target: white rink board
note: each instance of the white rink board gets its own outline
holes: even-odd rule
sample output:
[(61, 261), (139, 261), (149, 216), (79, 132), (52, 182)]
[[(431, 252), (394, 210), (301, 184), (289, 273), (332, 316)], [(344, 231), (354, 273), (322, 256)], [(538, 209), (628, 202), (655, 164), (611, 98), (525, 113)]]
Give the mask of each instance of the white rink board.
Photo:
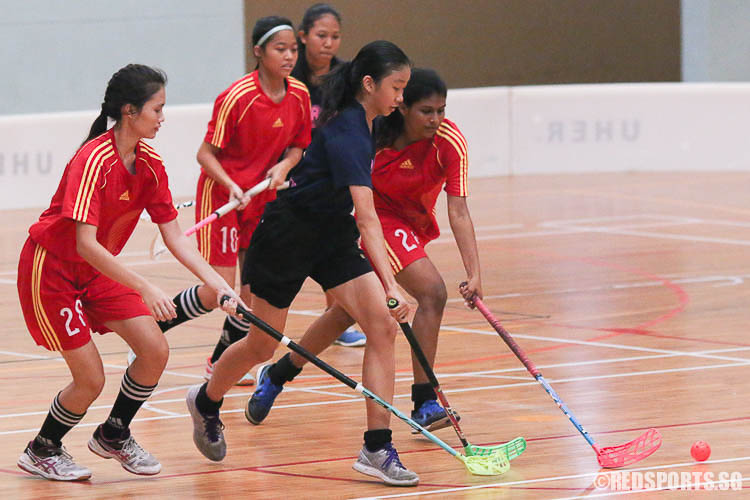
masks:
[[(663, 83), (518, 87), (497, 87), (449, 90), (446, 116), (455, 122), (466, 137), (469, 147), (469, 177), (550, 173), (644, 171), (725, 171), (750, 170), (750, 148), (745, 146), (750, 125), (750, 84), (734, 83), (710, 84)], [(0, 209), (46, 207), (72, 154), (86, 135), (96, 112), (87, 112), (0, 116)], [(199, 168), (194, 157), (204, 136), (212, 104), (166, 106), (166, 121), (153, 144), (165, 161), (174, 197), (179, 200), (194, 197)]]
[(750, 170), (750, 148), (746, 147), (750, 121), (750, 84), (682, 84), (664, 83), (660, 84), (630, 84), (517, 87), (512, 90), (512, 156), (512, 174), (586, 172)]

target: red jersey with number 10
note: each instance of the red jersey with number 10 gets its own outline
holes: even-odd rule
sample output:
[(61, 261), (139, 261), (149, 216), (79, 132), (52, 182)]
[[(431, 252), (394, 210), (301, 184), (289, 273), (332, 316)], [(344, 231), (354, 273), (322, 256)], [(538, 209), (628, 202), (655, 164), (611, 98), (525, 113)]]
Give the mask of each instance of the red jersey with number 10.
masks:
[(135, 228), (144, 207), (156, 224), (165, 223), (174, 219), (177, 215), (168, 186), (168, 180), (162, 160), (154, 150), (142, 140), (136, 145), (135, 174), (131, 174), (122, 162), (117, 151), (113, 129), (111, 129), (81, 146), (67, 166), (50, 206), (30, 228), (29, 233), (32, 239), (52, 254), (63, 260), (81, 263), (85, 262), (78, 254), (76, 248), (76, 222), (86, 223), (97, 227), (96, 240), (115, 256), (120, 252)]
[(375, 158), (372, 176), (375, 208), (379, 216), (394, 216), (408, 222), (416, 234), (425, 243), (438, 237), (440, 233), (435, 216), (435, 206), (440, 190), (444, 185), (447, 195), (467, 197), (468, 152), (466, 141), (456, 125), (448, 119), (444, 119), (433, 138), (417, 141), (400, 150), (386, 148), (378, 151)]
[(216, 156), (229, 177), (245, 191), (264, 179), (268, 169), (278, 162), (281, 156), (288, 147), (306, 148), (310, 142), (311, 134), (310, 101), (309, 93), (305, 85), (292, 77), (287, 78), (287, 92), (281, 102), (275, 104), (263, 91), (258, 80), (257, 70), (236, 81), (217, 97), (204, 141), (221, 149)]

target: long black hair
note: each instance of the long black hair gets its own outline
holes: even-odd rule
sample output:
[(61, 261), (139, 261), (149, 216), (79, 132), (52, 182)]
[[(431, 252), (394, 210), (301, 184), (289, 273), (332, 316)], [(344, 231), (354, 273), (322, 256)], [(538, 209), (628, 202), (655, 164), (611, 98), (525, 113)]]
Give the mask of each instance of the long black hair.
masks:
[[(403, 97), (403, 103), (408, 108), (420, 100), (436, 95), (445, 98), (447, 95), (447, 88), (445, 83), (434, 70), (421, 68), (413, 68), (411, 72), (411, 76), (404, 90)], [(399, 110), (394, 110), (391, 114), (384, 118), (376, 129), (376, 148), (390, 147), (404, 130), (404, 118)]]
[[(287, 25), (293, 28), (293, 24), (288, 18), (280, 16), (267, 16), (257, 20), (252, 31), (252, 43), (253, 47), (258, 44), (261, 38), (270, 30), (278, 26)], [(274, 37), (272, 36), (262, 42), (261, 49)]]
[(342, 63), (324, 76), (321, 86), (322, 100), (322, 108), (318, 123), (319, 127), (324, 124), (344, 108), (356, 102), (356, 97), (362, 86), (362, 79), (368, 75), (377, 83), (399, 68), (412, 65), (404, 52), (392, 42), (381, 40), (371, 42), (363, 46), (352, 61)]
[(107, 129), (107, 118), (111, 118), (118, 122), (122, 119), (121, 109), (125, 105), (130, 103), (138, 112), (146, 102), (166, 84), (167, 80), (166, 74), (162, 70), (139, 64), (130, 64), (118, 70), (109, 80), (99, 116), (95, 119), (90, 128), (89, 134), (84, 143), (104, 133)]
[[(327, 3), (317, 3), (307, 9), (299, 26), (298, 30), (308, 34), (316, 21), (325, 15), (332, 15), (337, 21), (341, 26), (342, 20), (338, 11)], [(292, 72), (291, 75), (304, 83), (309, 87), (310, 85), (310, 70), (306, 56), (306, 49), (305, 45), (297, 35), (299, 51), (298, 59)], [(342, 61), (334, 56), (330, 63), (330, 69), (332, 69)]]

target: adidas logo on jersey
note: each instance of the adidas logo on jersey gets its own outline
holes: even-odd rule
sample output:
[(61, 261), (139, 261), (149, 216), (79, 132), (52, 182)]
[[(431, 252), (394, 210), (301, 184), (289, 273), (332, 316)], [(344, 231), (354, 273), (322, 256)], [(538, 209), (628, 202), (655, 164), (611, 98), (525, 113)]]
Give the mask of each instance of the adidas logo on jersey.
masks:
[(276, 128), (283, 127), (284, 125), (280, 117), (279, 116), (272, 126), (272, 128)]
[(404, 169), (414, 169), (414, 166), (410, 160), (411, 159), (407, 159), (399, 165), (399, 168)]
[(128, 190), (127, 190), (121, 194), (119, 198), (119, 200), (124, 201), (129, 201), (130, 199)]

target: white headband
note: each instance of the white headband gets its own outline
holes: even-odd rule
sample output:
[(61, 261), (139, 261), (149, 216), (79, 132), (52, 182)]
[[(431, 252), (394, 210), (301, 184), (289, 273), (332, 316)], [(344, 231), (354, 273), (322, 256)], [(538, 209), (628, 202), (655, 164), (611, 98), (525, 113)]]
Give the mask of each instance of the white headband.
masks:
[(289, 25), (278, 25), (271, 29), (263, 35), (255, 45), (258, 46), (262, 46), (262, 44), (274, 34), (280, 31), (285, 30), (290, 30), (294, 31), (293, 27)]

